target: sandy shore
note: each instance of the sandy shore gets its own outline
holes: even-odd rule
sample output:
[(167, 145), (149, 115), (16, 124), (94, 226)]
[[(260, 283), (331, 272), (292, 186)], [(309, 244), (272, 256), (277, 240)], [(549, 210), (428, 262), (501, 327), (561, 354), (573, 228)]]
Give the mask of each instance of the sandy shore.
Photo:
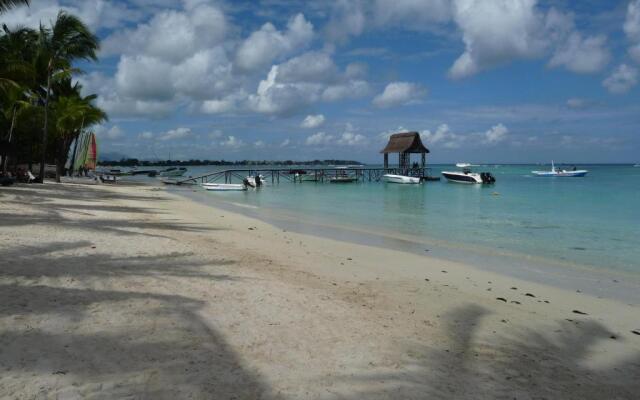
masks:
[(45, 184), (0, 189), (0, 398), (33, 399), (256, 399), (403, 399), (467, 399), (636, 399), (640, 390), (640, 334), (640, 307), (493, 274), (464, 265), (407, 253), (339, 242), (284, 231), (254, 219), (205, 206), (155, 188), (140, 186), (93, 186)]

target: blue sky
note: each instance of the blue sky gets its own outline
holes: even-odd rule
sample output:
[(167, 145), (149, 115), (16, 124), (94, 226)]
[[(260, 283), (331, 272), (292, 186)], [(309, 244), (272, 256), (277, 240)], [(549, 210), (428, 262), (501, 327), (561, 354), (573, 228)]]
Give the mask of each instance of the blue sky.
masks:
[(640, 162), (640, 100), (638, 85), (640, 62), (640, 1), (430, 0), (253, 1), (157, 0), (104, 1), (100, 0), (42, 0), (0, 16), (3, 23), (35, 26), (52, 20), (60, 8), (81, 16), (102, 39), (99, 64), (82, 64), (86, 73), (78, 78), (110, 116), (109, 122), (96, 128), (103, 153), (150, 159), (308, 159), (345, 158), (374, 163), (390, 132), (418, 130), (431, 151), (430, 162), (547, 162), (551, 159), (568, 162)]

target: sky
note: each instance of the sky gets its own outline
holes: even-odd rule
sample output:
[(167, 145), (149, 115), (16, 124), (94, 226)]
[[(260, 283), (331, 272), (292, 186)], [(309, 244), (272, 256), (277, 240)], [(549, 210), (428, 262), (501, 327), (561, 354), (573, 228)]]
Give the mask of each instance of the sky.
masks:
[(597, 162), (640, 162), (640, 1), (590, 0), (347, 0), (325, 1), (277, 0), (236, 1), (178, 0), (32, 0), (32, 6), (16, 8), (0, 17), (9, 27), (49, 25), (61, 8), (82, 18), (101, 39), (99, 62), (78, 64), (86, 72), (78, 77), (86, 94), (98, 94), (97, 104), (109, 114), (109, 122), (95, 128), (103, 156), (149, 159), (301, 160), (342, 159), (377, 162), (390, 133), (418, 130), (430, 151), (428, 162)]

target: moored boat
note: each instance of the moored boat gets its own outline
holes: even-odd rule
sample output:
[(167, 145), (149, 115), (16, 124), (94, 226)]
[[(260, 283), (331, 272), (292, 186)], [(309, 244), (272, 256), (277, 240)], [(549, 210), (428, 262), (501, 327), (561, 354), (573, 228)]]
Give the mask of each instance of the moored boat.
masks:
[(162, 177), (180, 177), (182, 176), (187, 172), (187, 168), (183, 167), (172, 167), (165, 170), (161, 171), (159, 175)]
[(466, 168), (461, 171), (442, 171), (442, 175), (450, 182), (458, 183), (473, 184), (490, 184), (495, 183), (495, 179), (491, 173), (487, 172), (476, 173), (467, 168)]
[(243, 184), (233, 184), (213, 183), (204, 183), (200, 186), (209, 191), (247, 191), (247, 186)]
[(543, 177), (584, 177), (588, 172), (588, 170), (577, 170), (575, 167), (571, 170), (558, 170), (556, 169), (553, 161), (551, 162), (552, 167), (550, 171), (530, 171), (534, 176)]
[(384, 174), (383, 177), (384, 181), (389, 183), (406, 184), (419, 184), (420, 182), (420, 178), (418, 177), (407, 176), (403, 175), (389, 174)]

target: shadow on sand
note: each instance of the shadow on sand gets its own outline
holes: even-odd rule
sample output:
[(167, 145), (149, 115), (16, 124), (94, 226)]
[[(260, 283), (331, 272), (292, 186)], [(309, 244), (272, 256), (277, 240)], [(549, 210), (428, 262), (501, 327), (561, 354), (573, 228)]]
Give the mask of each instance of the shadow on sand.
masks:
[(358, 381), (358, 386), (370, 388), (352, 395), (337, 398), (362, 399), (396, 398), (401, 399), (598, 399), (637, 399), (640, 392), (640, 353), (629, 354), (615, 365), (593, 368), (588, 366), (587, 358), (597, 352), (597, 347), (605, 341), (611, 341), (611, 333), (600, 323), (590, 320), (575, 322), (564, 321), (557, 323), (555, 329), (545, 332), (534, 330), (519, 331), (508, 328), (503, 330), (504, 334), (494, 332), (495, 338), (488, 344), (478, 337), (479, 328), (488, 312), (483, 308), (473, 304), (456, 309), (443, 317), (447, 342), (439, 349), (416, 346), (407, 347), (405, 363), (409, 367), (401, 372), (377, 372), (344, 378), (343, 382)]

